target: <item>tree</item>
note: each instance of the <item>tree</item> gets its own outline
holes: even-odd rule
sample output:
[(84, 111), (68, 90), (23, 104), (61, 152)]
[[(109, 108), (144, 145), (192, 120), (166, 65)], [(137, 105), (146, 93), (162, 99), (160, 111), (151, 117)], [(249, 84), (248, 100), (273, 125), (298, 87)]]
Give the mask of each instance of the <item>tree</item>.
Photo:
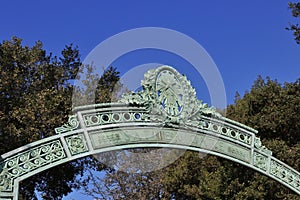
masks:
[[(60, 57), (52, 56), (52, 54), (47, 55), (45, 50), (42, 48), (42, 44), (39, 40), (33, 47), (24, 46), (20, 38), (14, 37), (9, 41), (3, 41), (0, 45), (0, 148), (0, 155), (16, 148), (37, 140), (54, 135), (54, 127), (59, 127), (67, 121), (68, 117), (71, 113), (72, 105), (72, 95), (74, 88), (71, 84), (71, 80), (75, 78), (78, 71), (84, 69), (81, 65), (79, 50), (71, 44), (66, 46), (62, 51)], [(60, 199), (65, 195), (69, 193), (74, 185), (76, 175), (82, 173), (85, 159), (68, 163), (46, 171), (23, 181), (21, 185), (20, 191), (24, 199), (36, 199), (35, 195), (35, 191), (43, 192), (43, 199)], [(110, 96), (103, 96), (103, 92), (110, 91), (119, 80), (119, 75), (115, 68), (110, 67), (104, 74), (103, 78), (97, 88), (102, 94), (96, 96), (95, 102), (101, 102), (110, 101)], [(96, 75), (89, 81), (93, 81), (97, 84), (100, 78)], [(86, 95), (87, 90), (84, 91), (79, 89), (77, 95)], [(93, 73), (93, 68), (89, 67), (89, 73)], [(88, 80), (86, 82), (82, 84), (88, 84)]]
[[(258, 77), (249, 93), (246, 93), (242, 99), (237, 100), (236, 104), (228, 107), (227, 111), (228, 117), (255, 128), (259, 131), (258, 135), (262, 138), (264, 145), (272, 151), (274, 156), (285, 162), (297, 170), (300, 170), (299, 156), (300, 132), (300, 118), (298, 114), (300, 106), (300, 78), (293, 83), (286, 83), (282, 85), (275, 80), (271, 80), (270, 77), (263, 81), (262, 77)], [(257, 173), (254, 173), (251, 183), (246, 189), (245, 187), (243, 196), (251, 190), (253, 194), (256, 194), (255, 188), (265, 188), (266, 192), (262, 192), (261, 197), (263, 199), (295, 199), (299, 198), (290, 191), (279, 184)]]
[(300, 78), (293, 83), (286, 83), (283, 85), (279, 84), (276, 80), (271, 80), (268, 76), (266, 81), (259, 76), (257, 80), (254, 83), (250, 92), (244, 95), (243, 99), (237, 100), (236, 104), (229, 106), (227, 110), (227, 115), (231, 118), (256, 129), (259, 131), (259, 136), (263, 139), (274, 140), (276, 139), (284, 141), (287, 145), (291, 146), (295, 145), (299, 142), (300, 136), (299, 122), (300, 118), (298, 114), (300, 107), (300, 100), (299, 96), (300, 92)]
[[(285, 29), (292, 31), (294, 36), (294, 38), (298, 45), (299, 43), (300, 45), (300, 28), (298, 24), (289, 24), (291, 25), (287, 28)], [(296, 18), (300, 16), (300, 3), (298, 2), (294, 3), (290, 2), (289, 3), (288, 5), (290, 10), (291, 10), (292, 16)]]

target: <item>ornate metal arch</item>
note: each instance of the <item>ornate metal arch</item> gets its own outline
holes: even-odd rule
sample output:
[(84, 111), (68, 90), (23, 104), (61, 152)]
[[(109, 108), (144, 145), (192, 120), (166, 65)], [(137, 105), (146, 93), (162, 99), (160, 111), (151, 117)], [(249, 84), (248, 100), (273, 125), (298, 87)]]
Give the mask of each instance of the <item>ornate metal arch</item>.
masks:
[[(167, 65), (147, 72), (142, 82), (143, 90), (139, 92), (124, 95), (120, 101), (115, 103), (107, 103), (78, 107), (73, 110), (75, 114), (69, 117), (68, 123), (55, 129), (56, 135), (29, 144), (2, 155), (0, 163), (0, 199), (18, 199), (19, 182), (42, 171), (75, 159), (102, 152), (128, 148), (147, 147), (163, 147), (187, 149), (207, 153), (225, 158), (249, 167), (276, 180), (300, 195), (300, 173), (272, 156), (272, 152), (263, 146), (260, 140), (256, 135), (257, 131), (251, 128), (221, 116), (216, 110), (197, 100), (195, 91), (188, 80), (174, 69)], [(146, 137), (139, 137), (140, 133), (148, 135)]]

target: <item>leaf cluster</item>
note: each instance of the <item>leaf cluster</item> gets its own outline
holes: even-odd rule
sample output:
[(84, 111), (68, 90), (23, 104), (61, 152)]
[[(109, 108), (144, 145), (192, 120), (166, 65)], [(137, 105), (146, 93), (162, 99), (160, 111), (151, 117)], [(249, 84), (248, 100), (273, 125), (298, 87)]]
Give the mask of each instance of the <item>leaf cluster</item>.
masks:
[[(285, 29), (292, 31), (294, 36), (294, 38), (297, 44), (300, 44), (300, 28), (298, 24), (291, 24)], [(292, 16), (296, 18), (298, 18), (300, 15), (300, 3), (298, 2), (292, 3), (294, 2), (290, 2), (289, 1), (288, 6), (291, 11)]]

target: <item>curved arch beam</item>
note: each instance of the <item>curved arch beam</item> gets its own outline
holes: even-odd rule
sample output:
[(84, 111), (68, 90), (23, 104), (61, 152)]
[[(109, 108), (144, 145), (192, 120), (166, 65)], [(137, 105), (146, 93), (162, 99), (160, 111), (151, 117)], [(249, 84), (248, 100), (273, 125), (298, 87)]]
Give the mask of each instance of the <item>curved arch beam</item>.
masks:
[(68, 123), (55, 129), (56, 135), (29, 144), (2, 155), (0, 159), (0, 199), (10, 199), (17, 200), (20, 181), (50, 168), (75, 159), (102, 152), (129, 148), (150, 147), (180, 148), (207, 153), (225, 158), (249, 167), (276, 180), (300, 195), (300, 173), (272, 156), (272, 152), (263, 146), (260, 140), (256, 135), (257, 131), (244, 125), (221, 116), (214, 108), (210, 108), (196, 98), (195, 90), (191, 87), (190, 82), (173, 68), (166, 66), (149, 71), (145, 74), (145, 78), (142, 82), (143, 90), (137, 93), (125, 94), (118, 103), (107, 103), (78, 107), (73, 110), (75, 114), (69, 117)]
[[(97, 153), (129, 148), (150, 147), (180, 148), (207, 153), (225, 158), (249, 167), (276, 180), (294, 191), (300, 195), (300, 173), (273, 157), (272, 158), (271, 152), (259, 145), (259, 141), (252, 129), (247, 129), (231, 122), (202, 116), (204, 127), (182, 126), (177, 125), (167, 126), (157, 122), (143, 121), (139, 116), (146, 114), (144, 109), (121, 104), (113, 104), (112, 108), (101, 105), (92, 105), (98, 109), (79, 109), (75, 116), (70, 117), (70, 123), (59, 128), (57, 131), (65, 130), (59, 134), (33, 143), (2, 155), (0, 178), (0, 198), (17, 199), (18, 195), (19, 182), (40, 172), (69, 161)], [(97, 118), (106, 119), (106, 115), (111, 121), (102, 120), (101, 124), (96, 125), (90, 122), (94, 121), (98, 123)], [(139, 137), (140, 132), (148, 137)], [(117, 125), (114, 120), (121, 120)], [(78, 128), (73, 130), (74, 126)]]

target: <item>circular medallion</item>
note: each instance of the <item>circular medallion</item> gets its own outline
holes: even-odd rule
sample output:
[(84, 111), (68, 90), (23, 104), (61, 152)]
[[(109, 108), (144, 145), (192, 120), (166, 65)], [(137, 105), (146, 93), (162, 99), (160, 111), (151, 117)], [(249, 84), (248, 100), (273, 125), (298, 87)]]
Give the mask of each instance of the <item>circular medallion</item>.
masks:
[(182, 112), (184, 105), (184, 98), (183, 89), (179, 80), (179, 79), (175, 73), (167, 69), (165, 69), (158, 73), (158, 74), (156, 78), (156, 91), (160, 103), (165, 112), (170, 116), (178, 116)]

